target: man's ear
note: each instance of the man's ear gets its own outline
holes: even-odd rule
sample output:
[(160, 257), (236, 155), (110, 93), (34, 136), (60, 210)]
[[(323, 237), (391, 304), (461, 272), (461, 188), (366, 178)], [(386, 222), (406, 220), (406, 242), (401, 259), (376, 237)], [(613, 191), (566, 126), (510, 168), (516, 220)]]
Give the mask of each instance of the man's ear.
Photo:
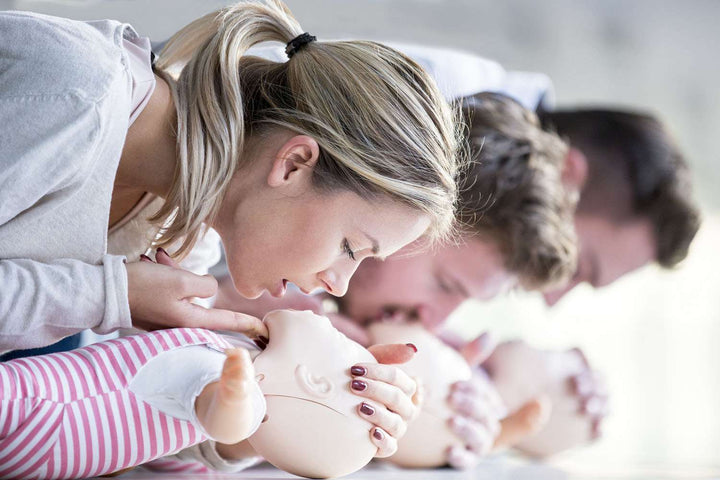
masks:
[(587, 179), (588, 171), (588, 164), (587, 159), (583, 152), (575, 148), (570, 147), (565, 159), (562, 171), (562, 181), (566, 188), (579, 192), (581, 191)]
[(320, 151), (319, 146), (313, 138), (303, 135), (297, 135), (292, 137), (278, 150), (267, 178), (267, 182), (270, 187), (279, 187), (309, 180), (311, 178), (312, 172), (318, 160)]

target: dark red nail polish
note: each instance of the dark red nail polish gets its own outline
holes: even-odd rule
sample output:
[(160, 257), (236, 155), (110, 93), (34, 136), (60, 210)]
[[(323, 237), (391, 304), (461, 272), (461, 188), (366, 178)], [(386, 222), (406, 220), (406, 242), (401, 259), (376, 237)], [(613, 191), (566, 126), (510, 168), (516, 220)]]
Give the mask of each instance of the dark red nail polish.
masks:
[(373, 437), (377, 439), (378, 440), (382, 440), (384, 439), (384, 435), (383, 434), (380, 430), (376, 428), (373, 433)]
[(148, 256), (144, 254), (141, 254), (140, 256), (140, 260), (143, 261), (147, 262), (154, 263), (152, 259)]
[(269, 343), (269, 339), (267, 337), (263, 336), (259, 336), (258, 339), (264, 343), (267, 344)]
[(262, 342), (262, 341), (258, 339), (253, 342), (262, 350), (263, 350), (267, 347), (267, 343)]
[(157, 252), (159, 252), (163, 253), (169, 257), (171, 257), (170, 256), (167, 251), (163, 248), (162, 247), (158, 247), (157, 250)]
[(364, 376), (367, 372), (366, 368), (359, 366), (352, 366), (350, 370), (352, 375), (355, 376)]
[(419, 352), (418, 351), (417, 347), (413, 344), (411, 343), (407, 343), (406, 345), (414, 350), (415, 353)]
[(351, 383), (351, 388), (354, 390), (358, 391), (362, 391), (366, 390), (367, 386), (368, 385), (364, 382), (359, 380), (353, 380)]
[(374, 414), (375, 412), (374, 408), (369, 405), (368, 404), (363, 402), (360, 407), (360, 411), (364, 414), (369, 416)]

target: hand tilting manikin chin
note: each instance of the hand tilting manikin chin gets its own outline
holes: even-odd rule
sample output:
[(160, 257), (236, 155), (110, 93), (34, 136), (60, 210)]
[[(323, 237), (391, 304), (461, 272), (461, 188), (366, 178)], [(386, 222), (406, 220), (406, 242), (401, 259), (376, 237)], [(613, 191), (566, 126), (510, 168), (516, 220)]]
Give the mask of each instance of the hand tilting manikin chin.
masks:
[(235, 173), (217, 218), (212, 225), (221, 236), (234, 286), (241, 295), (247, 298), (256, 298), (266, 290), (273, 296), (283, 296), (287, 282), (292, 282), (305, 292), (322, 289), (335, 296), (344, 296), (351, 277), (362, 260), (371, 257), (386, 257), (420, 237), (430, 225), (430, 219), (423, 214), (385, 196), (367, 199), (345, 189), (336, 191), (319, 187), (313, 173), (321, 153), (317, 142), (311, 138), (285, 130), (271, 132), (274, 141), (265, 140), (262, 145), (251, 142), (250, 154), (255, 160), (248, 166), (240, 169)]

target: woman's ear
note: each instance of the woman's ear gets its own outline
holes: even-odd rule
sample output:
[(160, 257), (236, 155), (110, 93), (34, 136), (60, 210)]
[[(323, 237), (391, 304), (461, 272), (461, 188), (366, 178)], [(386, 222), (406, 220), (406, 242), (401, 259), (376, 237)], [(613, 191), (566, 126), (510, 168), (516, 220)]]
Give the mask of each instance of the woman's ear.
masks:
[(313, 138), (303, 135), (297, 135), (290, 138), (278, 151), (273, 161), (272, 167), (267, 178), (267, 182), (270, 187), (279, 187), (303, 184), (311, 179), (313, 169), (318, 161), (320, 151), (319, 146)]
[(587, 179), (588, 171), (588, 164), (587, 159), (583, 152), (575, 148), (570, 147), (565, 159), (562, 171), (562, 181), (566, 188), (579, 192), (582, 190)]

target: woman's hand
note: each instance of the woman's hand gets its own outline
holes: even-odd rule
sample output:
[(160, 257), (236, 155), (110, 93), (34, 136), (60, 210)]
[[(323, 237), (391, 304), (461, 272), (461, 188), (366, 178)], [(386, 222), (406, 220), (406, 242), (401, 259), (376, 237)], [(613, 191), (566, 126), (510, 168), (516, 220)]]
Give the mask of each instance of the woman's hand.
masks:
[(146, 257), (141, 261), (127, 264), (128, 286), (128, 296), (133, 326), (146, 330), (180, 327), (203, 328), (241, 332), (252, 338), (268, 335), (266, 326), (256, 317), (226, 310), (202, 307), (192, 303), (193, 297), (208, 298), (214, 296), (217, 290), (217, 281), (210, 275), (200, 276), (183, 270), (176, 265), (164, 251), (159, 251), (157, 256), (158, 264)]
[(375, 345), (369, 348), (379, 363), (375, 364), (360, 363), (351, 368), (352, 381), (350, 387), (352, 392), (370, 401), (358, 404), (358, 415), (375, 425), (370, 431), (371, 441), (378, 447), (377, 458), (392, 456), (397, 450), (397, 442), (406, 432), (408, 422), (417, 416), (421, 400), (416, 381), (408, 376), (404, 371), (392, 364), (406, 363), (416, 354), (416, 348), (410, 344), (406, 345), (396, 345)]

